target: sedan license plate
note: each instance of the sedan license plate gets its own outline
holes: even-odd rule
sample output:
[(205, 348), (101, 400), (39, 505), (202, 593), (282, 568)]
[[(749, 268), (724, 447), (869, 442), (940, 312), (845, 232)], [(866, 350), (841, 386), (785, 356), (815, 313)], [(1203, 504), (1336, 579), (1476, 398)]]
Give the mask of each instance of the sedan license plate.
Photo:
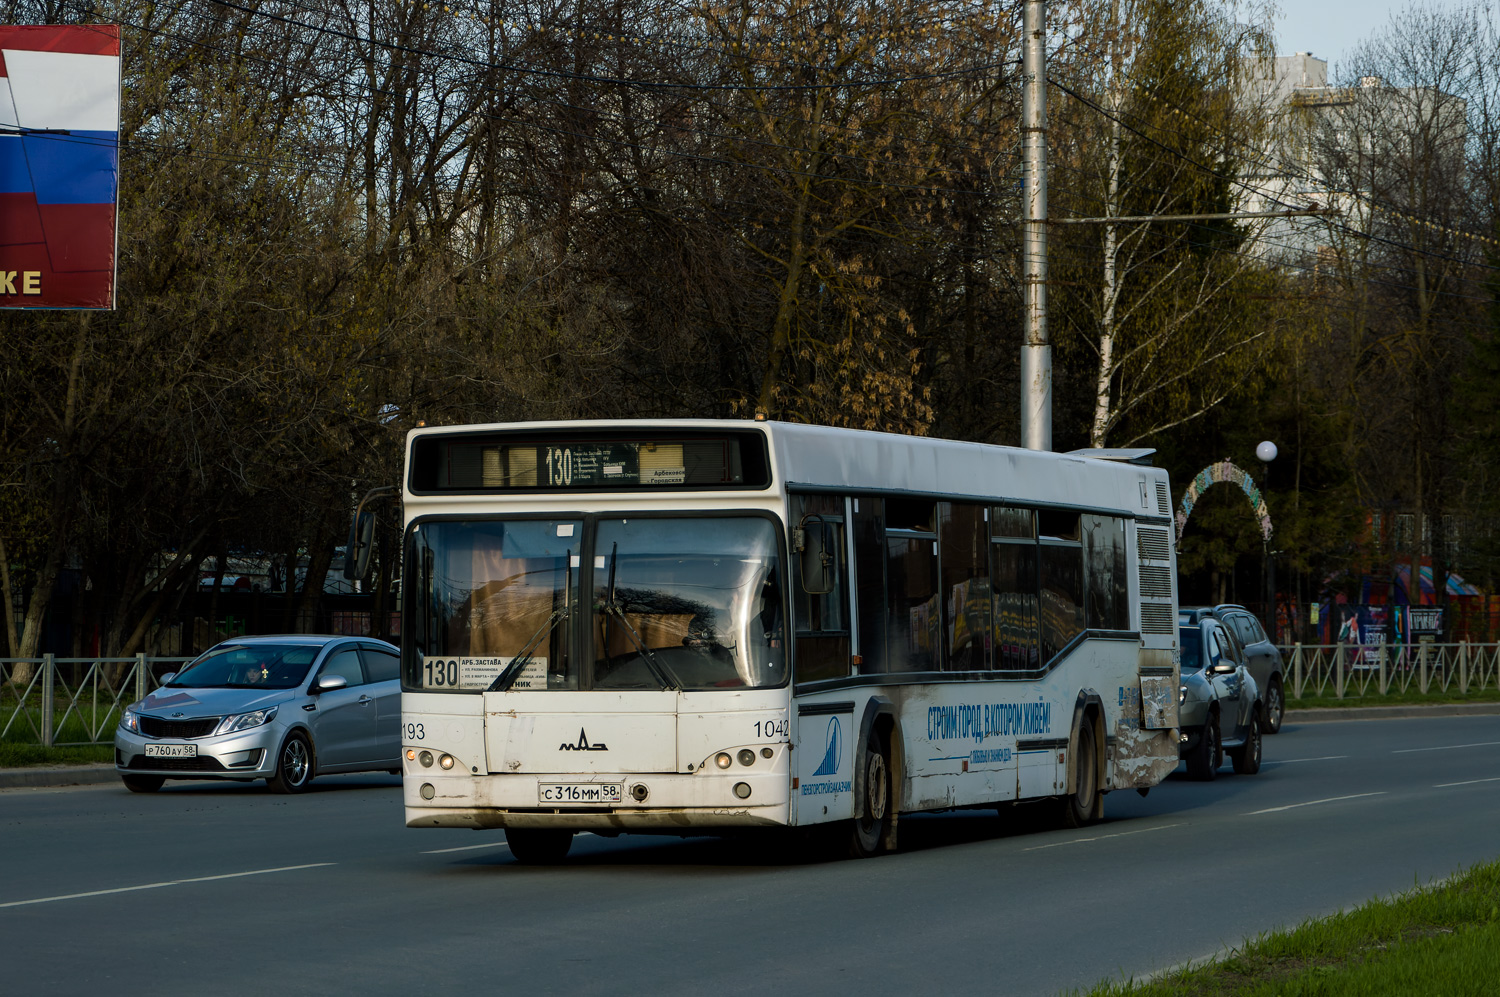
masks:
[(563, 784), (544, 784), (538, 786), (539, 803), (568, 805), (581, 804), (618, 804), (623, 800), (622, 784), (569, 783)]
[(197, 758), (197, 744), (146, 744), (143, 749), (146, 757), (184, 758)]

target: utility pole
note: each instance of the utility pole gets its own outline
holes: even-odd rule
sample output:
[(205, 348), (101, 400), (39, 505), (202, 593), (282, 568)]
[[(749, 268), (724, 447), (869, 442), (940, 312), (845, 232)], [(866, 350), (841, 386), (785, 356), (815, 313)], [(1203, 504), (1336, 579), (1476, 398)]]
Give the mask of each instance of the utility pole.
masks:
[(1021, 363), (1021, 438), (1025, 449), (1052, 450), (1052, 365), (1046, 318), (1047, 240), (1045, 66), (1045, 0), (1024, 0), (1023, 29), (1023, 71), (1024, 83), (1022, 109), (1023, 167), (1024, 171), (1022, 276), (1024, 321)]

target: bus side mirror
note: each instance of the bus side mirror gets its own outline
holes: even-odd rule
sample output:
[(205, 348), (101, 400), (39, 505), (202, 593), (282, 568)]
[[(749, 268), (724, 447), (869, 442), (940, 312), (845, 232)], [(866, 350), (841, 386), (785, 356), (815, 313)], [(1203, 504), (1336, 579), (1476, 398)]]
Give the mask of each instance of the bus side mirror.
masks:
[(348, 580), (358, 580), (366, 577), (369, 570), (376, 516), (372, 510), (360, 510), (352, 520), (347, 543), (343, 575)]
[(375, 513), (369, 507), (374, 500), (395, 495), (397, 490), (389, 485), (370, 490), (360, 501), (352, 519), (345, 552), (344, 578), (352, 581), (362, 579), (368, 575), (376, 521)]
[(815, 517), (804, 521), (803, 526), (796, 531), (800, 544), (798, 548), (800, 555), (800, 578), (803, 590), (809, 594), (818, 595), (830, 593), (834, 589), (835, 540), (833, 526)]

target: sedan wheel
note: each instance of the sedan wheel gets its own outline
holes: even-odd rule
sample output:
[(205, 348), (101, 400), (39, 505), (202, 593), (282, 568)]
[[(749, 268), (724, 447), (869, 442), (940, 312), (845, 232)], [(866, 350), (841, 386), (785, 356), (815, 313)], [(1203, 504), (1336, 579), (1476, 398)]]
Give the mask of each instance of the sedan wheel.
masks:
[(123, 775), (122, 780), (127, 789), (135, 793), (153, 793), (159, 790), (165, 782), (164, 777), (143, 775)]
[(291, 794), (304, 791), (312, 779), (314, 758), (310, 744), (302, 733), (294, 731), (284, 741), (279, 753), (276, 773), (267, 779), (268, 787), (274, 792)]

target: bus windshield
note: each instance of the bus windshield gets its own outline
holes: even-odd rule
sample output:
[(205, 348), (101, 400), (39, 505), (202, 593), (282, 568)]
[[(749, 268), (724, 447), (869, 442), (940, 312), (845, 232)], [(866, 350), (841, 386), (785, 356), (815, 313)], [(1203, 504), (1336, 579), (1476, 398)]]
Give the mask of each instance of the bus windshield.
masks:
[(775, 532), (769, 520), (758, 518), (634, 518), (600, 521), (595, 544), (591, 633), (594, 649), (594, 687), (615, 689), (673, 687), (692, 690), (777, 686), (785, 679), (783, 628), (784, 611)]
[[(785, 682), (784, 611), (777, 534), (771, 519), (759, 517), (649, 517), (598, 520), (554, 519), (418, 522), (409, 535), (405, 563), (408, 630), (402, 687), (415, 691), (500, 691), (670, 689), (697, 690), (776, 686)], [(583, 570), (584, 551), (592, 550), (591, 564)]]

